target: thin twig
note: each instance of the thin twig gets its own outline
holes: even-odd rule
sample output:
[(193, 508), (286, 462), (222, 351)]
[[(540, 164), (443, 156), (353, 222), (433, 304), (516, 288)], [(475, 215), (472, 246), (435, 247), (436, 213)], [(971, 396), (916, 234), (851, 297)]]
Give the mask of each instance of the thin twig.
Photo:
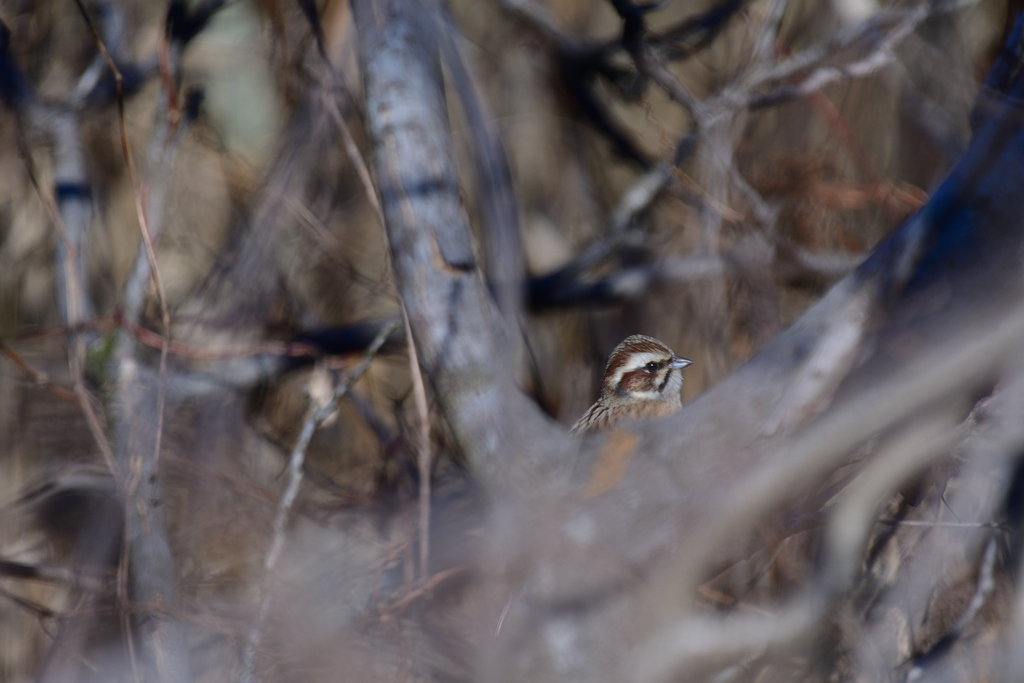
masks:
[[(976, 0), (961, 2), (936, 3), (926, 2), (910, 9), (879, 13), (860, 24), (853, 30), (830, 45), (816, 46), (798, 54), (772, 68), (756, 72), (738, 86), (722, 94), (721, 101), (729, 106), (759, 108), (773, 105), (783, 101), (808, 95), (840, 79), (863, 78), (894, 62), (896, 58), (895, 48), (923, 22), (938, 11), (950, 11), (973, 4)], [(791, 86), (784, 86), (764, 95), (755, 92), (759, 86), (766, 83), (783, 81), (821, 62), (830, 54), (862, 40), (874, 38), (882, 22), (894, 15), (900, 19), (869, 54), (856, 61), (843, 65), (818, 67), (799, 83)]]
[[(79, 9), (93, 35), (98, 48), (103, 55), (115, 79), (121, 147), (135, 196), (135, 206), (141, 234), (150, 266), (150, 273), (156, 290), (164, 331), (164, 342), (161, 348), (160, 367), (157, 402), (157, 426), (154, 459), (158, 461), (163, 429), (168, 345), (170, 341), (170, 319), (163, 285), (145, 211), (145, 188), (141, 187), (128, 137), (124, 106), (123, 77), (81, 0), (75, 0)], [(173, 93), (169, 92), (168, 97), (173, 97)]]
[(363, 187), (367, 200), (376, 214), (382, 227), (384, 223), (382, 209), (368, 167), (342, 114), (334, 97), (331, 96), (330, 90), (324, 90), (324, 102), (328, 112), (341, 134), (346, 154), (353, 165)]
[(312, 399), (296, 443), (290, 455), (288, 468), (289, 481), (280, 501), (273, 525), (273, 533), (271, 543), (264, 560), (260, 607), (254, 624), (249, 633), (242, 659), (242, 670), (238, 679), (243, 683), (251, 683), (255, 678), (254, 658), (262, 637), (262, 628), (269, 610), (270, 596), (269, 583), (284, 546), (286, 527), (302, 481), (306, 450), (317, 427), (335, 411), (340, 400), (369, 368), (372, 360), (399, 323), (397, 319), (384, 326), (368, 348), (360, 362), (335, 388), (330, 398), (321, 405)]
[(403, 318), (409, 353), (409, 360), (413, 389), (413, 394), (420, 422), (418, 449), (419, 495), (419, 534), (420, 538), (419, 553), (420, 577), (428, 576), (430, 513), (431, 477), (430, 421), (424, 383), (417, 352), (407, 313), (403, 306)]
[(73, 570), (66, 567), (44, 564), (33, 564), (0, 558), (0, 576), (5, 578), (65, 585), (88, 590), (92, 592), (99, 592), (103, 590), (106, 584), (103, 575), (97, 572), (87, 574), (81, 569)]
[(40, 604), (17, 595), (0, 587), (0, 596), (9, 600), (19, 607), (36, 615), (41, 618), (49, 618), (61, 616), (58, 613)]
[(440, 571), (432, 576), (425, 575), (421, 580), (420, 584), (392, 603), (380, 606), (381, 612), (399, 613), (415, 600), (428, 594), (439, 585), (450, 578), (465, 574), (467, 569), (464, 565)]
[(975, 529), (982, 528), (993, 529), (999, 529), (1004, 528), (1000, 525), (992, 522), (946, 522), (915, 520), (895, 520), (883, 519), (876, 522), (878, 524), (898, 526), (919, 527), (954, 528)]
[(64, 248), (65, 288), (65, 320), (70, 341), (68, 352), (69, 370), (74, 382), (73, 390), (94, 440), (110, 472), (115, 472), (113, 451), (99, 413), (94, 405), (94, 400), (84, 383), (85, 350), (83, 340), (78, 334), (83, 323), (81, 316), (85, 309), (83, 299), (84, 286), (81, 270), (77, 264), (78, 249), (71, 239), (56, 202), (52, 196), (44, 191), (38, 179), (19, 116), (18, 121), (19, 130), (18, 143), (31, 184), (55, 227), (58, 239)]
[(896, 9), (879, 11), (863, 21), (849, 28), (825, 43), (813, 46), (792, 55), (782, 62), (764, 64), (747, 75), (737, 84), (734, 91), (751, 93), (761, 86), (788, 80), (800, 73), (815, 68), (831, 56), (859, 42), (876, 38), (884, 26), (894, 23), (898, 25), (909, 21), (918, 21), (922, 10), (928, 12), (936, 3), (927, 2), (909, 9)]
[(69, 391), (52, 381), (46, 373), (34, 368), (12, 349), (0, 342), (0, 354), (4, 355), (30, 379), (35, 384), (48, 390), (60, 399), (77, 403), (79, 398), (73, 393)]
[[(419, 554), (420, 576), (426, 576), (428, 572), (429, 549), (430, 501), (431, 490), (430, 473), (431, 454), (430, 449), (430, 423), (424, 383), (406, 309), (403, 304), (402, 312), (409, 352), (410, 372), (412, 380), (414, 398), (420, 422), (418, 447), (419, 495)], [(346, 153), (356, 170), (364, 189), (366, 197), (377, 216), (383, 229), (384, 223), (383, 212), (368, 168), (342, 115), (335, 99), (325, 94), (325, 104), (330, 115), (341, 133)], [(385, 240), (388, 236), (384, 230)]]
[(751, 58), (755, 63), (770, 59), (773, 55), (775, 45), (783, 19), (789, 4), (789, 0), (772, 0), (763, 17), (758, 29), (758, 34), (753, 43)]

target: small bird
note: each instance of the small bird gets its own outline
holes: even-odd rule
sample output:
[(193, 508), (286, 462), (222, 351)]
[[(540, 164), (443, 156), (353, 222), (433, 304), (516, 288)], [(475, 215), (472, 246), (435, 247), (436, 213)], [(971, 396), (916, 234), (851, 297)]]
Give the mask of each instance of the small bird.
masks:
[(677, 356), (665, 344), (649, 336), (633, 335), (628, 337), (615, 348), (607, 363), (600, 397), (573, 426), (569, 433), (574, 433), (605, 428), (622, 419), (629, 418), (637, 419), (659, 417), (673, 413), (681, 407), (680, 391), (683, 379), (681, 370), (693, 362)]

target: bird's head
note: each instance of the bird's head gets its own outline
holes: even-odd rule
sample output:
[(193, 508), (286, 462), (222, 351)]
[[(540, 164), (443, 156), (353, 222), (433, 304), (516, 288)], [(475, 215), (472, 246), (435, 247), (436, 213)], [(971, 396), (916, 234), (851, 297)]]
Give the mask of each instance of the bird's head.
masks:
[(625, 403), (664, 402), (678, 405), (680, 401), (680, 391), (683, 379), (681, 370), (693, 362), (677, 356), (663, 343), (653, 338), (641, 335), (632, 335), (620, 343), (612, 353), (606, 366), (601, 399), (609, 403)]

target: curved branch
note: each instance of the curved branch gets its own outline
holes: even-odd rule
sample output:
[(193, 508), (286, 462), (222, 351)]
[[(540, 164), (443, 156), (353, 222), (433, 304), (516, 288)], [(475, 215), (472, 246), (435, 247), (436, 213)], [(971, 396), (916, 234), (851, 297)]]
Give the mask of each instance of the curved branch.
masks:
[(486, 483), (499, 490), (531, 470), (531, 465), (552, 458), (569, 439), (518, 391), (506, 370), (512, 359), (502, 357), (508, 334), (476, 268), (469, 228), (460, 199), (445, 100), (432, 7), (405, 0), (360, 0), (353, 2), (375, 174), (397, 281), (426, 378), (430, 380), (442, 411), (469, 459)]

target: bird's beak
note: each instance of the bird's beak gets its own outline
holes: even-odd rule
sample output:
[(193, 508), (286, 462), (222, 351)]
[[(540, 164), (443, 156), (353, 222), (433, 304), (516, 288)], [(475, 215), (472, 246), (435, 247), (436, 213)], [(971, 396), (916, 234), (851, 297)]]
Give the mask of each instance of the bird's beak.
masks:
[(672, 361), (670, 367), (673, 369), (681, 369), (692, 364), (692, 361), (678, 356), (673, 356)]

